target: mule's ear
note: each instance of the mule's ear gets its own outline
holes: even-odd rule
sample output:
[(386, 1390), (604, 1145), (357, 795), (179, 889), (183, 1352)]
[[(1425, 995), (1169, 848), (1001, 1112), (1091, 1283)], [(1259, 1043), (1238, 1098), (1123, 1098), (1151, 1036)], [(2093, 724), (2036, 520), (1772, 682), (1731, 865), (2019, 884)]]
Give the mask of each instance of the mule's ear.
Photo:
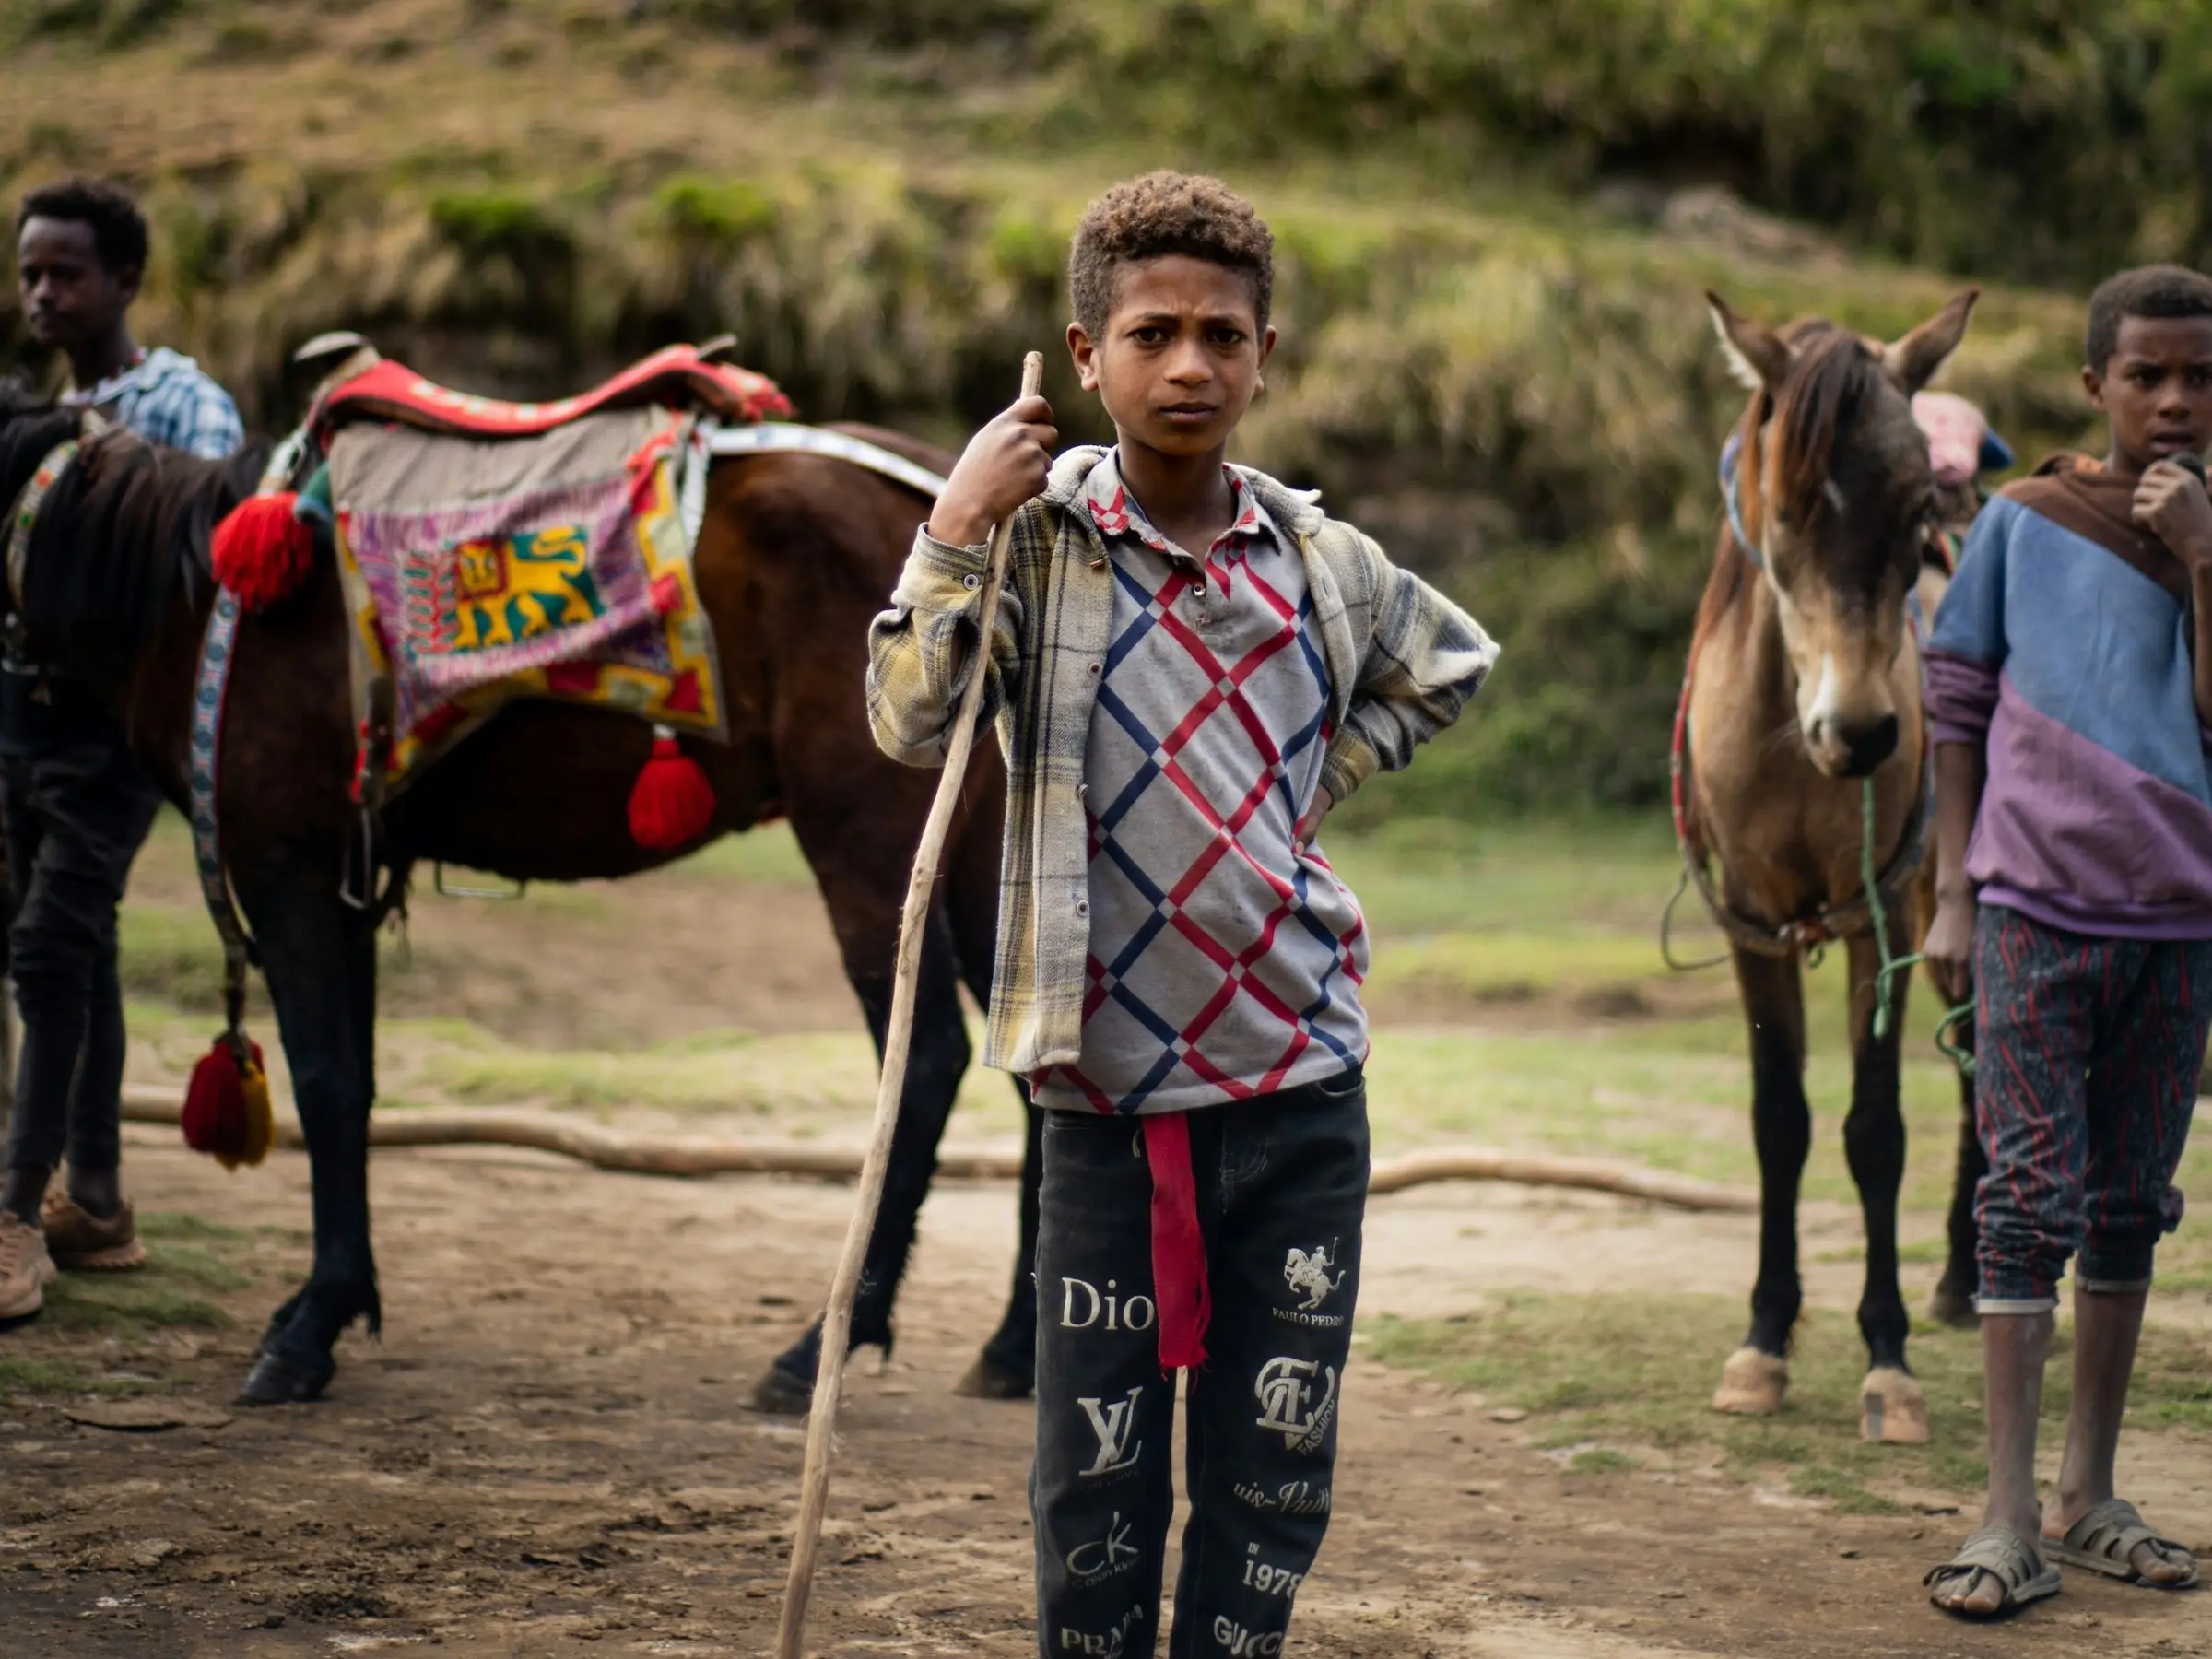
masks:
[(1884, 369), (1894, 384), (1909, 397), (1922, 391), (1961, 343), (1981, 290), (1971, 287), (1956, 297), (1942, 311), (1883, 349)]
[(1717, 335), (1734, 377), (1748, 390), (1776, 390), (1787, 378), (1792, 359), (1790, 347), (1772, 328), (1737, 315), (1717, 293), (1707, 289), (1705, 296)]

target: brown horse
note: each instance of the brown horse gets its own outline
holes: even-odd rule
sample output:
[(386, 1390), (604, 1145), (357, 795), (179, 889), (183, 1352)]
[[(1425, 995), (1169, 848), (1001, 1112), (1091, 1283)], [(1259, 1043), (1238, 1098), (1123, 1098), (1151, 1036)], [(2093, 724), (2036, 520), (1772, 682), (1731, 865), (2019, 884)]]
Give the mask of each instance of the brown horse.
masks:
[[(1959, 344), (1976, 295), (1971, 291), (1888, 346), (1818, 320), (1775, 329), (1744, 319), (1709, 294), (1715, 325), (1732, 365), (1751, 392), (1724, 470), (1729, 518), (1700, 609), (1686, 684), (1684, 848), (1730, 947), (1750, 1037), (1754, 1138), (1761, 1173), (1760, 1257), (1747, 1341), (1728, 1360), (1713, 1406), (1725, 1412), (1772, 1413), (1783, 1403), (1789, 1342), (1802, 1305), (1795, 1208), (1810, 1137), (1800, 958), (1806, 949), (1840, 938), (1848, 951), (1854, 1085), (1843, 1138), (1865, 1226), (1865, 1277), (1857, 1316), (1871, 1361), (1860, 1397), (1865, 1438), (1911, 1442), (1927, 1438), (1925, 1406), (1905, 1359), (1909, 1321), (1899, 1283), (1896, 1212), (1905, 1158), (1899, 1050), (1910, 975), (1880, 976), (1875, 917), (1882, 916), (1893, 958), (1912, 952), (1929, 785), (1918, 650), (1908, 610), (1946, 512), (1909, 402)], [(1954, 1306), (1972, 1278), (1971, 1188), (1980, 1172), (1969, 1102), (1943, 1299)], [(1932, 577), (1922, 603), (1941, 596)]]
[[(726, 681), (730, 741), (683, 744), (712, 778), (717, 815), (703, 841), (753, 826), (771, 807), (787, 813), (827, 903), (848, 976), (880, 1048), (908, 868), (935, 780), (883, 759), (870, 739), (862, 701), (866, 626), (889, 593), (928, 503), (913, 490), (841, 460), (774, 453), (715, 463), (694, 562)], [(259, 947), (312, 1165), (314, 1262), (308, 1282), (274, 1314), (241, 1398), (263, 1404), (316, 1398), (333, 1377), (335, 1338), (356, 1319), (381, 1320), (367, 1194), (368, 1116), (374, 1097), (375, 918), (343, 900), (354, 744), (340, 578), (326, 547), (300, 591), (241, 622), (226, 712), (218, 794), (230, 881)], [(32, 654), (104, 689), (127, 724), (135, 749), (172, 802), (183, 803), (194, 669), (212, 600), (208, 526), (253, 488), (262, 455), (204, 464), (114, 431), (88, 443), (40, 512), (18, 594)], [(538, 881), (622, 877), (668, 861), (632, 841), (625, 805), (653, 741), (650, 727), (620, 713), (519, 700), (466, 740), (467, 764), (434, 768), (386, 807), (378, 862), (401, 886), (412, 863), (431, 859)], [(935, 1148), (971, 1053), (957, 987), (989, 997), (1005, 777), (994, 754), (978, 759), (947, 856), (944, 890), (926, 945), (903, 1110), (852, 1328), (853, 1344), (890, 1346), (892, 1303), (935, 1166)], [(1031, 1112), (1019, 1252), (1007, 1313), (961, 1386), (965, 1392), (1012, 1397), (1032, 1386), (1035, 1293), (1031, 1277), (1040, 1146)], [(0, 503), (12, 503), (52, 446), (76, 435), (80, 418), (0, 382)], [(818, 1321), (761, 1379), (754, 1402), (769, 1409), (805, 1410), (818, 1354)], [(866, 438), (942, 473), (951, 458), (893, 434), (865, 430)]]

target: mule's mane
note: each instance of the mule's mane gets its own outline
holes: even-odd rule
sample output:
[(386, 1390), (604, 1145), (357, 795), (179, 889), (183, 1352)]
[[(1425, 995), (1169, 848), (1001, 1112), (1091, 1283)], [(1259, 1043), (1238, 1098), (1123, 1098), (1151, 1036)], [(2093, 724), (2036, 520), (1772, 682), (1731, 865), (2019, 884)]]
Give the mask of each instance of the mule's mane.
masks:
[[(214, 523), (253, 488), (266, 451), (256, 445), (227, 461), (206, 461), (150, 443), (118, 428), (87, 441), (41, 505), (27, 551), (21, 586), (26, 639), (39, 655), (60, 665), (129, 666), (150, 641), (179, 585), (206, 576), (208, 539)], [(29, 396), (20, 386), (0, 383), (0, 478), (11, 494), (27, 480), (45, 453), (73, 435), (78, 412)]]
[[(1807, 525), (1826, 508), (1825, 487), (1830, 478), (1838, 429), (1863, 406), (1879, 381), (1881, 366), (1862, 337), (1823, 320), (1793, 326), (1784, 335), (1796, 349), (1790, 375), (1775, 400), (1772, 419), (1777, 429), (1776, 477), (1764, 495), (1787, 517)], [(1756, 431), (1747, 436), (1747, 449), (1756, 441)]]
[[(1747, 533), (1757, 541), (1771, 509), (1806, 527), (1830, 508), (1826, 489), (1832, 477), (1838, 437), (1874, 394), (1882, 374), (1881, 363), (1864, 337), (1828, 321), (1816, 319), (1790, 324), (1782, 334), (1794, 350), (1790, 373), (1779, 391), (1761, 389), (1751, 394), (1737, 425), (1736, 500)], [(1732, 528), (1723, 527), (1712, 575), (1700, 604), (1693, 632), (1693, 650), (1728, 614), (1744, 614), (1737, 603), (1749, 585), (1754, 568), (1749, 551), (1738, 545)], [(1771, 425), (1776, 432), (1774, 479), (1767, 479), (1764, 433)]]

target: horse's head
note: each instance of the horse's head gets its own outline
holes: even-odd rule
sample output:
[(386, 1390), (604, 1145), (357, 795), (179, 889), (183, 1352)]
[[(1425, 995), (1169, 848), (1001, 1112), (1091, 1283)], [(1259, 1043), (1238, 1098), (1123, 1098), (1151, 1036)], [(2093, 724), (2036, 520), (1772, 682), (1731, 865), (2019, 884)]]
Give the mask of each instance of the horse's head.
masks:
[(1961, 342), (1978, 290), (1967, 290), (1930, 320), (1887, 345), (1816, 319), (1778, 329), (1738, 316), (1718, 295), (1707, 294), (1716, 328), (1733, 368), (1752, 393), (1738, 429), (1731, 502), (1748, 555), (1757, 559), (1778, 602), (1782, 633), (1794, 677), (1798, 726), (1812, 763), (1831, 777), (1865, 777), (1895, 751), (1900, 729), (1894, 670), (1906, 631), (1906, 601), (1941, 508), (1926, 438), (1913, 419), (1911, 402)]

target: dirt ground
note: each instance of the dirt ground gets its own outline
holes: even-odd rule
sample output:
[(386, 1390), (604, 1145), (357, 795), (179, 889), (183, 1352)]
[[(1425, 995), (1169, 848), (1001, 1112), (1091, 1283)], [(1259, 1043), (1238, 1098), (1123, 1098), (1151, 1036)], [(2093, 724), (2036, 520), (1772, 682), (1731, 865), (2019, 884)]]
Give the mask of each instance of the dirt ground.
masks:
[[(247, 1229), (227, 1328), (124, 1341), (35, 1324), (0, 1337), (0, 1356), (68, 1357), (205, 1408), (194, 1426), (126, 1433), (75, 1422), (76, 1397), (25, 1393), (0, 1408), (0, 1653), (49, 1658), (297, 1655), (420, 1646), (471, 1655), (761, 1654), (774, 1630), (803, 1441), (800, 1426), (745, 1410), (747, 1388), (822, 1294), (851, 1197), (847, 1188), (762, 1180), (679, 1183), (590, 1172), (540, 1156), (464, 1149), (380, 1154), (372, 1176), (388, 1325), (381, 1345), (350, 1335), (324, 1404), (257, 1414), (227, 1407), (261, 1318), (305, 1266), (306, 1161), (292, 1155), (231, 1177), (152, 1130), (132, 1129), (128, 1163), (140, 1206)], [(1970, 1524), (1957, 1513), (1852, 1517), (1782, 1493), (1663, 1472), (1576, 1474), (1477, 1402), (1357, 1358), (1347, 1385), (1332, 1534), (1301, 1597), (1292, 1651), (1359, 1659), (1631, 1659), (1640, 1654), (2212, 1654), (2212, 1595), (2161, 1596), (2074, 1574), (2065, 1597), (2000, 1631), (1956, 1627), (1924, 1606), (1917, 1578)], [(810, 1646), (823, 1655), (1030, 1653), (1027, 1406), (959, 1400), (949, 1390), (1003, 1297), (1014, 1249), (1010, 1189), (945, 1183), (930, 1202), (890, 1365), (862, 1364), (851, 1382)], [(638, 968), (638, 910), (422, 911), (418, 950), (479, 990), (476, 1016), (524, 1038), (543, 1019), (530, 971), (471, 974), (467, 962), (589, 962), (660, 1037), (693, 1022), (737, 1023), (721, 993), (742, 978), (756, 1030), (842, 1017), (826, 931), (807, 894), (743, 885), (709, 924), (680, 877), (640, 899), (699, 944), (682, 992)], [(1371, 1216), (1361, 1313), (1448, 1313), (1488, 1288), (1740, 1291), (1753, 1220), (1668, 1213), (1607, 1199), (1456, 1186), (1378, 1200)], [(2176, 1458), (2123, 1458), (2125, 1488), (2199, 1550), (2212, 1547), (2212, 1457)], [(1855, 1236), (1848, 1212), (1813, 1206), (1806, 1219), (1813, 1297), (1844, 1304), (1854, 1267), (1818, 1264), (1822, 1244)], [(550, 928), (534, 954), (514, 929)], [(170, 880), (159, 848), (147, 881)]]

